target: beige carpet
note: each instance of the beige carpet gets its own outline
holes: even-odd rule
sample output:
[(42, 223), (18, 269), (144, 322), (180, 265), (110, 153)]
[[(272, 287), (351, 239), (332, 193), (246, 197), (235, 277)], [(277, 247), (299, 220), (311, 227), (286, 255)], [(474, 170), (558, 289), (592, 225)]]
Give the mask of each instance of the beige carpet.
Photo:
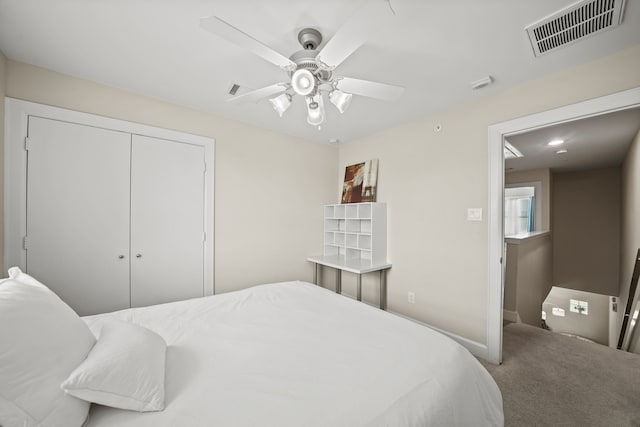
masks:
[(501, 389), (504, 403), (505, 423), (506, 427), (536, 426), (640, 426), (640, 355), (623, 352), (522, 324), (510, 324), (504, 328), (503, 343), (503, 364), (499, 366), (483, 363)]

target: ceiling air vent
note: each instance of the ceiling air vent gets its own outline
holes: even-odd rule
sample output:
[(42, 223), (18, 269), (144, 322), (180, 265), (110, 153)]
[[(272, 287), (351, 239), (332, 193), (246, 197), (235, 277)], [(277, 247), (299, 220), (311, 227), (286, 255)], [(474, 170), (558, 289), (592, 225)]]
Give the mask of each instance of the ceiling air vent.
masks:
[(240, 87), (239, 85), (234, 83), (230, 88), (228, 92), (228, 93), (232, 95), (236, 95), (237, 92)]
[(576, 3), (526, 27), (527, 32), (533, 48), (535, 56), (540, 56), (558, 48), (619, 25), (622, 20), (624, 4), (624, 0), (584, 0)]

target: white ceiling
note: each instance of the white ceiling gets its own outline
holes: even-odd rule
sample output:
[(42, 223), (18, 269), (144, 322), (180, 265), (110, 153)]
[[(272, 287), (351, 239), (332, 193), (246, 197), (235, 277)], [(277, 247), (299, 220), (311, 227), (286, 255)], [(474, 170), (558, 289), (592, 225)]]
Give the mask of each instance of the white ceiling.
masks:
[[(632, 142), (640, 130), (640, 108), (635, 108), (556, 125), (517, 135), (507, 137), (506, 140), (522, 153), (524, 157), (505, 160), (505, 167), (508, 172), (531, 170), (548, 168), (555, 172), (575, 171), (616, 166), (621, 164), (624, 159)], [(564, 140), (563, 144), (555, 147), (547, 145), (551, 140)], [(567, 150), (567, 153), (555, 154), (557, 150)]]
[[(393, 104), (356, 96), (342, 117), (330, 104), (327, 108), (327, 120), (320, 130), (305, 123), (306, 112), (301, 99), (296, 99), (292, 108), (280, 119), (267, 101), (248, 105), (234, 105), (226, 102), (232, 82), (252, 90), (288, 79), (286, 73), (274, 65), (199, 28), (199, 17), (217, 15), (286, 56), (300, 49), (296, 34), (303, 27), (317, 28), (327, 41), (366, 1), (256, 0), (183, 1), (157, 0), (0, 0), (0, 49), (9, 58), (271, 129), (322, 142), (335, 138), (345, 143), (395, 125), (467, 102), (554, 71), (601, 57), (640, 42), (640, 0), (627, 0), (623, 25), (538, 58), (534, 57), (524, 27), (574, 2), (570, 0), (515, 1), (511, 0), (460, 0), (456, 1), (390, 0), (389, 23), (374, 29), (363, 46), (337, 68), (340, 75), (404, 86), (407, 91)], [(470, 83), (490, 74), (496, 82), (483, 90), (471, 91)], [(367, 0), (387, 7), (389, 0)]]

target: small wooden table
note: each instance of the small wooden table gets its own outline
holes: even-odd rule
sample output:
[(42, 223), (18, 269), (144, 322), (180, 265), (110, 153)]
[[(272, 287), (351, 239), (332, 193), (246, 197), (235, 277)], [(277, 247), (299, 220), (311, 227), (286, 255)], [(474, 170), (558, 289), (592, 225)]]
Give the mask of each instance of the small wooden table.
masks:
[(341, 277), (342, 271), (350, 272), (357, 275), (357, 300), (362, 301), (361, 290), (361, 280), (362, 274), (379, 271), (380, 273), (380, 309), (386, 310), (387, 297), (386, 280), (386, 272), (392, 267), (392, 263), (372, 263), (369, 261), (357, 259), (349, 260), (339, 256), (313, 256), (306, 259), (315, 264), (313, 282), (318, 286), (318, 273), (321, 266), (330, 267), (336, 269), (336, 293), (342, 294)]

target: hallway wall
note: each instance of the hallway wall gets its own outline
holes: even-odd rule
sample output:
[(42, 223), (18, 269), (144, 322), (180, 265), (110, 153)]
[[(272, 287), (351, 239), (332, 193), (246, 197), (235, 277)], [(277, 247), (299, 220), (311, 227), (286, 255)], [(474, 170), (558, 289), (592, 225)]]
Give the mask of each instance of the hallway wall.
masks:
[(553, 242), (553, 285), (561, 287), (608, 295), (619, 295), (621, 208), (621, 167), (559, 173), (553, 174), (552, 204)]
[[(621, 241), (620, 282), (618, 320), (619, 326), (622, 321), (624, 308), (626, 304), (637, 251), (640, 245), (640, 131), (631, 146), (623, 163), (622, 170), (622, 200)], [(640, 340), (636, 340), (635, 348), (630, 350), (640, 354), (640, 347), (637, 343)]]
[(552, 267), (552, 246), (550, 234), (546, 234), (523, 239), (507, 238), (506, 268), (505, 275), (504, 300), (504, 309), (517, 313), (521, 322), (537, 327), (541, 326), (541, 306), (551, 287)]

